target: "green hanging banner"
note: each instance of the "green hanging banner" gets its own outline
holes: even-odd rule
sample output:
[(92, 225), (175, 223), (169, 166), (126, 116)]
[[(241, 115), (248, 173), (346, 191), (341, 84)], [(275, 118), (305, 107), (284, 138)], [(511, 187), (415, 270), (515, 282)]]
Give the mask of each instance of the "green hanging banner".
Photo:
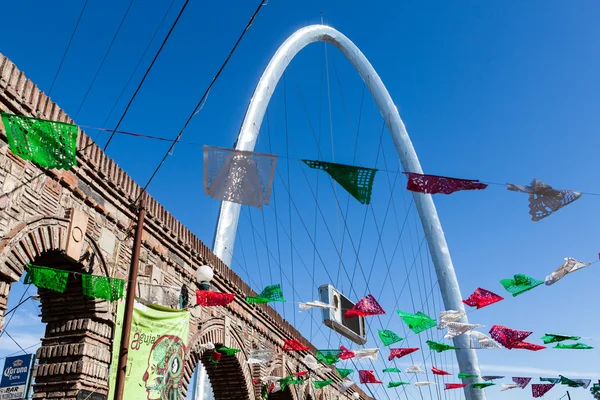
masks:
[(581, 343), (569, 344), (557, 343), (557, 345), (553, 347), (559, 349), (575, 349), (580, 350), (593, 349), (594, 347)]
[(340, 360), (341, 350), (337, 349), (329, 349), (325, 350), (317, 350), (316, 353), (316, 358), (324, 363), (328, 365), (334, 364)]
[(403, 338), (399, 337), (397, 334), (390, 330), (378, 330), (378, 334), (383, 344), (386, 346), (399, 342), (403, 340)]
[(55, 121), (50, 121), (6, 113), (2, 112), (2, 119), (7, 135), (7, 140), (11, 151), (23, 159), (32, 161), (43, 167), (69, 170), (76, 164), (76, 149), (78, 128), (74, 125)]
[(571, 336), (555, 334), (545, 334), (541, 339), (543, 340), (544, 344), (547, 344), (569, 340), (573, 340), (574, 341), (579, 340), (582, 338), (578, 336)]
[(397, 313), (413, 332), (417, 334), (433, 327), (437, 325), (436, 321), (431, 318), (422, 312), (418, 312), (417, 314), (412, 314), (398, 310), (397, 309)]
[(584, 382), (572, 380), (561, 375), (559, 375), (560, 379), (560, 384), (566, 385), (570, 387), (576, 388), (585, 386), (585, 384)]
[(401, 373), (401, 370), (397, 368), (393, 367), (391, 368), (387, 368), (383, 369), (383, 372), (386, 373)]
[(430, 349), (439, 353), (449, 350), (456, 350), (456, 348), (450, 345), (449, 345), (442, 343), (436, 342), (429, 340), (426, 341), (426, 342)]
[(69, 272), (48, 267), (34, 265), (27, 263), (29, 268), (25, 277), (24, 282), (26, 284), (33, 284), (37, 287), (46, 289), (62, 293), (65, 291)]
[(370, 200), (374, 178), (377, 169), (366, 168), (342, 164), (333, 163), (314, 160), (309, 160), (303, 159), (302, 161), (311, 168), (324, 170), (349, 193), (362, 204), (370, 204)]
[(459, 379), (465, 379), (476, 378), (479, 376), (475, 374), (463, 373), (459, 373), (458, 376)]
[(95, 298), (111, 301), (115, 301), (120, 299), (123, 297), (124, 285), (124, 279), (106, 277), (87, 274), (82, 274), (82, 291), (84, 295)]
[(495, 383), (491, 382), (484, 382), (482, 383), (472, 383), (471, 386), (472, 388), (483, 389), (487, 387), (495, 385)]
[(246, 302), (250, 304), (261, 304), (271, 302), (285, 302), (281, 288), (279, 283), (275, 285), (271, 285), (266, 287), (261, 293), (256, 296), (250, 297), (246, 297)]
[(217, 349), (218, 352), (223, 353), (228, 356), (232, 356), (241, 351), (240, 349), (237, 349), (225, 347), (219, 347), (221, 348)]
[(522, 274), (516, 274), (513, 279), (504, 279), (500, 281), (504, 288), (515, 297), (528, 291), (544, 283), (544, 282), (527, 276)]
[(398, 387), (399, 386), (404, 385), (408, 385), (411, 383), (407, 382), (403, 382), (401, 381), (399, 382), (389, 382), (387, 387), (390, 388)]
[(333, 382), (332, 378), (327, 380), (321, 381), (313, 380), (313, 384), (316, 389), (321, 389), (324, 387), (331, 385)]
[(293, 375), (289, 375), (279, 381), (281, 390), (283, 393), (288, 386), (292, 385), (296, 385), (304, 383), (304, 379), (298, 379), (297, 376)]
[(542, 382), (549, 382), (555, 384), (561, 383), (560, 382), (560, 378), (547, 378), (541, 377), (538, 379)]
[(355, 371), (351, 369), (337, 368), (336, 369), (337, 373), (339, 374), (342, 379), (343, 379)]

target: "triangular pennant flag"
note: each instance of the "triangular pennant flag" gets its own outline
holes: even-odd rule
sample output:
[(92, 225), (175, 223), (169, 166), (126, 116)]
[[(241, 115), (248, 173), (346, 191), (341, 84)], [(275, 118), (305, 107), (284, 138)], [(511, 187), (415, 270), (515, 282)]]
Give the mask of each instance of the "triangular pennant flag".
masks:
[(360, 316), (364, 317), (369, 316), (380, 315), (385, 314), (385, 312), (373, 296), (370, 294), (360, 300), (350, 309), (345, 312), (344, 318), (350, 318)]
[(293, 374), (284, 378), (279, 381), (281, 391), (285, 391), (286, 388), (291, 385), (296, 385), (303, 384), (304, 380), (303, 379), (299, 379), (294, 375)]
[(452, 374), (448, 372), (437, 368), (436, 367), (432, 367), (432, 370), (433, 374), (438, 375), (450, 375)]
[(369, 358), (373, 360), (377, 360), (377, 358), (379, 350), (378, 348), (371, 348), (369, 349), (364, 349), (354, 350), (354, 357), (359, 358)]
[(522, 274), (516, 274), (513, 279), (504, 279), (499, 282), (504, 286), (504, 288), (515, 297), (528, 291), (544, 283), (543, 281), (540, 281)]
[(528, 385), (532, 378), (528, 377), (512, 377), (513, 382), (517, 384), (519, 388), (523, 389)]
[(292, 373), (296, 376), (301, 377), (307, 375), (309, 371), (300, 371)]
[(266, 286), (261, 293), (256, 296), (250, 297), (246, 297), (246, 302), (250, 304), (261, 304), (271, 302), (285, 302), (281, 288), (279, 284), (274, 285)]
[(502, 384), (501, 391), (504, 391), (517, 388), (519, 386), (516, 384)]
[(124, 283), (124, 279), (106, 277), (86, 274), (82, 274), (82, 293), (87, 296), (110, 301), (115, 301), (123, 297)]
[(399, 337), (397, 334), (390, 330), (378, 330), (378, 334), (380, 339), (385, 346), (388, 346), (395, 343), (399, 342), (403, 340), (403, 338)]
[(372, 383), (381, 384), (382, 382), (378, 380), (377, 379), (374, 374), (373, 370), (359, 370), (360, 383), (363, 384)]
[(219, 352), (215, 350), (211, 353), (209, 360), (210, 362), (214, 364), (218, 364), (220, 361), (222, 357), (222, 353)]
[(439, 353), (449, 350), (456, 350), (456, 348), (450, 345), (449, 345), (442, 343), (436, 342), (429, 340), (426, 341), (426, 342), (431, 350), (435, 351)]
[(335, 309), (335, 306), (317, 300), (313, 301), (304, 303), (299, 303), (299, 307), (300, 311), (303, 311), (312, 308), (331, 309)]
[(245, 151), (204, 146), (204, 192), (211, 197), (223, 201), (227, 201), (259, 208), (269, 204), (274, 174), (277, 162), (277, 155), (257, 153), (250, 151)]
[(514, 346), (515, 349), (521, 349), (533, 351), (537, 351), (542, 350), (547, 348), (544, 346), (531, 343), (523, 341), (523, 342), (516, 343)]
[(408, 382), (404, 382), (400, 381), (401, 382), (395, 382), (391, 381), (390, 383), (389, 381), (387, 388), (391, 388), (398, 387), (404, 385), (409, 385), (410, 383)]
[(429, 175), (407, 172), (404, 173), (408, 175), (407, 190), (420, 193), (438, 194), (436, 193), (450, 194), (458, 191), (467, 190), (480, 190), (485, 189), (488, 185), (475, 180), (460, 179), (441, 176)]
[(308, 354), (304, 356), (305, 357), (301, 360), (303, 364), (304, 364), (311, 370), (315, 371), (321, 369), (328, 369), (328, 367), (320, 365), (315, 357), (314, 357), (310, 354)]
[(420, 312), (416, 314), (412, 314), (398, 310), (397, 312), (410, 329), (415, 333), (419, 333), (436, 326), (436, 322), (424, 313)]
[(426, 372), (417, 365), (411, 365), (406, 369), (406, 373), (423, 374)]
[(370, 200), (374, 178), (378, 169), (367, 168), (341, 164), (327, 162), (314, 160), (309, 160), (303, 159), (302, 161), (311, 168), (324, 170), (349, 193), (362, 204), (370, 204)]
[(479, 309), (500, 301), (504, 299), (504, 298), (490, 291), (481, 288), (477, 288), (474, 293), (469, 296), (466, 300), (462, 300), (463, 303), (472, 307)]
[(448, 330), (444, 337), (446, 339), (451, 339), (455, 337), (466, 333), (474, 329), (478, 328), (483, 327), (483, 325), (477, 324), (472, 324), (457, 322), (447, 322), (446, 326)]
[(5, 129), (10, 150), (23, 159), (32, 161), (42, 167), (63, 169), (68, 170), (77, 165), (76, 153), (78, 128), (74, 125), (61, 122), (44, 120), (2, 112), (1, 116)]
[(401, 371), (401, 370), (395, 367), (390, 367), (392, 368), (387, 368), (383, 369), (383, 372), (386, 373), (400, 373)]
[(467, 332), (470, 340), (470, 349), (497, 349), (501, 347), (497, 342), (486, 335), (480, 332), (476, 331), (471, 331)]
[(302, 351), (308, 351), (309, 349), (308, 347), (304, 345), (299, 341), (295, 339), (290, 339), (288, 340), (284, 340), (283, 351), (293, 352)]
[(67, 284), (68, 272), (48, 267), (39, 266), (30, 264), (27, 264), (29, 268), (25, 277), (24, 282), (26, 284), (33, 284), (37, 287), (55, 291), (60, 293), (64, 293)]
[(438, 329), (444, 329), (447, 327), (448, 323), (457, 322), (463, 317), (467, 314), (463, 311), (448, 310), (446, 311), (441, 311), (440, 314), (440, 321), (438, 325)]
[(547, 378), (541, 377), (538, 379), (542, 382), (549, 382), (555, 384), (560, 383), (560, 378)]
[(349, 388), (355, 384), (356, 383), (350, 380), (344, 380), (338, 384), (338, 390), (342, 393), (346, 392)]
[(342, 379), (343, 379), (355, 371), (351, 369), (337, 368), (336, 367), (336, 371)]
[(425, 381), (423, 382), (415, 382), (414, 385), (417, 386), (428, 386), (436, 384), (434, 383), (436, 382)]
[(557, 345), (553, 347), (559, 349), (575, 349), (582, 350), (593, 349), (594, 347), (581, 343), (569, 344), (557, 343)]
[(394, 348), (390, 349), (390, 354), (388, 358), (389, 362), (390, 361), (395, 358), (400, 358), (406, 355), (410, 354), (419, 350), (419, 348)]
[(333, 382), (332, 378), (327, 380), (322, 381), (314, 380), (312, 381), (315, 388), (317, 389), (321, 389), (332, 384)]
[(326, 350), (317, 350), (316, 353), (316, 358), (324, 363), (328, 365), (334, 364), (340, 360), (340, 357), (341, 351), (336, 349), (328, 349)]
[(272, 350), (250, 349), (247, 362), (249, 364), (265, 364), (272, 360), (274, 356), (274, 351)]
[(573, 381), (579, 382), (584, 384), (583, 387), (585, 389), (587, 389), (591, 383), (591, 380), (589, 379), (576, 379)]
[(583, 387), (585, 384), (582, 382), (577, 382), (576, 380), (572, 380), (561, 375), (559, 375), (560, 379), (560, 383), (567, 386), (575, 388), (579, 387)]
[(582, 338), (578, 336), (571, 336), (555, 334), (545, 334), (541, 339), (543, 340), (544, 344), (556, 343), (568, 340), (572, 340), (574, 341), (579, 340)]
[(215, 292), (207, 290), (196, 290), (196, 299), (197, 305), (204, 306), (204, 307), (211, 306), (224, 306), (231, 303), (235, 299), (235, 294), (223, 293)]
[(355, 353), (344, 346), (340, 346), (340, 356), (339, 354), (340, 359), (345, 360), (356, 357), (355, 356)]
[(525, 339), (532, 334), (532, 332), (526, 331), (520, 331), (503, 326), (494, 325), (489, 332), (493, 339), (494, 339), (503, 346), (508, 349), (514, 348), (517, 343), (521, 342)]
[(543, 396), (556, 385), (552, 384), (532, 384), (532, 394), (534, 398), (538, 398)]
[(467, 384), (461, 383), (445, 383), (445, 387), (444, 390), (449, 390), (463, 388), (467, 386)]
[(492, 381), (497, 379), (501, 379), (505, 377), (503, 376), (482, 376), (482, 379), (485, 381)]
[(223, 353), (228, 356), (234, 355), (242, 350), (238, 349), (237, 349), (225, 347), (223, 346), (218, 349), (218, 352)]
[(461, 379), (466, 379), (477, 378), (478, 376), (477, 374), (463, 373), (461, 371), (458, 375), (458, 378)]
[(492, 382), (484, 382), (482, 383), (472, 383), (471, 386), (473, 388), (479, 389), (483, 389), (490, 386), (494, 386), (496, 384)]
[(564, 262), (557, 270), (553, 272), (545, 278), (545, 285), (549, 286), (555, 283), (566, 275), (591, 265), (591, 263), (587, 263), (581, 262), (571, 257), (567, 257)]
[(538, 221), (549, 216), (554, 212), (567, 205), (575, 201), (581, 197), (582, 193), (569, 190), (555, 190), (550, 186), (534, 178), (530, 186), (524, 186), (512, 184), (507, 184), (507, 189), (513, 191), (521, 192), (529, 194), (529, 213), (532, 217), (532, 221)]

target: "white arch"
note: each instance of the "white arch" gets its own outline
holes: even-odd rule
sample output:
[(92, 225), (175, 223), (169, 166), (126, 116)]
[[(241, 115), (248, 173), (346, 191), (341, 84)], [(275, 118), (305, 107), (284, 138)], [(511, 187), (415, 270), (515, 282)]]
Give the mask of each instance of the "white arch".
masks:
[[(240, 150), (253, 151), (268, 104), (280, 78), (287, 67), (296, 54), (310, 43), (321, 41), (332, 43), (349, 59), (368, 87), (380, 111), (391, 134), (405, 171), (422, 173), (422, 169), (412, 144), (394, 103), (382, 81), (368, 60), (352, 41), (333, 28), (322, 25), (313, 25), (298, 30), (284, 42), (270, 61), (259, 82), (252, 97), (239, 133), (236, 148)], [(448, 248), (437, 212), (431, 196), (427, 194), (413, 193), (415, 203), (421, 220), (433, 261), (446, 310), (464, 310), (462, 298)], [(241, 205), (225, 201), (221, 205), (213, 246), (214, 253), (227, 264), (231, 263), (233, 249)], [(476, 353), (470, 349), (469, 337), (465, 334), (454, 338), (454, 345), (459, 349), (456, 353), (460, 371), (480, 375)], [(485, 400), (484, 390), (473, 390), (466, 386), (465, 391), (467, 400)], [(462, 322), (468, 322), (465, 316)]]

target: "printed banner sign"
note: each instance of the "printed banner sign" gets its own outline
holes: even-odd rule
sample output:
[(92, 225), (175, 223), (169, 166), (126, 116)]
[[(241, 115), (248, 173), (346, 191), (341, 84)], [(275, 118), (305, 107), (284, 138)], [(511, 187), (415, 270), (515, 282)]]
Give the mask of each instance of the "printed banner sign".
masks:
[[(156, 305), (147, 306), (136, 302), (133, 312), (126, 377), (124, 389), (124, 398), (131, 399), (177, 399), (183, 397), (183, 375), (189, 327), (190, 315), (188, 311), (172, 309)], [(113, 399), (119, 353), (118, 349), (121, 339), (124, 308), (124, 301), (119, 301), (117, 313), (117, 323), (114, 342), (115, 346), (112, 356), (109, 399)]]
[(31, 373), (34, 356), (33, 354), (26, 354), (28, 355), (23, 355), (6, 358), (0, 381), (0, 399), (4, 400), (21, 399), (25, 398), (26, 393)]

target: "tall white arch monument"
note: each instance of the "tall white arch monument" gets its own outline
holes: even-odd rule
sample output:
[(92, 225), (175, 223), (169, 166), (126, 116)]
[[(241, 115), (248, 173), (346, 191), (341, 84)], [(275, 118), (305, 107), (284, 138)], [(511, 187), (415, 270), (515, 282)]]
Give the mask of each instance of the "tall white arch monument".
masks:
[[(239, 133), (236, 148), (238, 150), (253, 151), (269, 101), (283, 73), (296, 54), (310, 43), (321, 41), (332, 43), (345, 55), (355, 68), (369, 89), (383, 117), (391, 135), (405, 171), (423, 173), (417, 155), (396, 107), (389, 93), (374, 68), (355, 44), (339, 31), (324, 25), (313, 25), (298, 30), (284, 42), (270, 61), (259, 82), (252, 97)], [(413, 193), (415, 204), (421, 220), (436, 272), (444, 304), (445, 310), (463, 310), (462, 298), (450, 254), (433, 200), (430, 194)], [(241, 208), (240, 204), (222, 201), (213, 246), (213, 252), (227, 264), (231, 263), (239, 216)], [(469, 337), (461, 334), (453, 339), (460, 371), (480, 375), (476, 352), (470, 348)], [(465, 389), (466, 400), (485, 400), (484, 390), (471, 389), (469, 384)], [(460, 322), (468, 322), (465, 316)]]

